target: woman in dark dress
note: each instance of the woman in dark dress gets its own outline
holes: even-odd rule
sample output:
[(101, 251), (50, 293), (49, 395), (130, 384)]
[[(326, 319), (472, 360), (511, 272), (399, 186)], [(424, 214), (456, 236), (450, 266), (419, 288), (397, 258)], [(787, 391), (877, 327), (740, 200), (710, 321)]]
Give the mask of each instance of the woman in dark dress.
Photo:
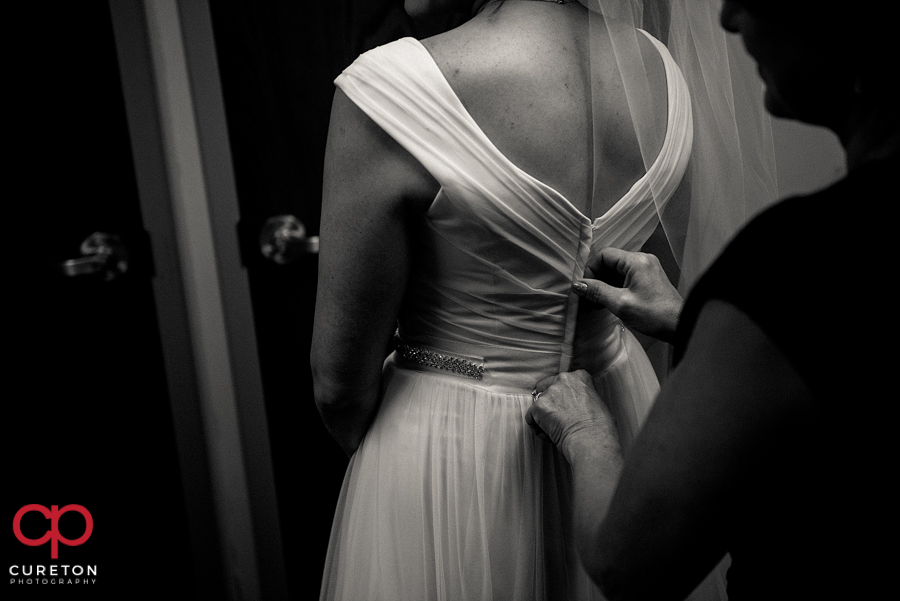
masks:
[(659, 396), (641, 432), (622, 462), (609, 413), (582, 372), (573, 372), (542, 383), (528, 420), (558, 445), (573, 469), (577, 507), (575, 519), (582, 562), (610, 599), (682, 598), (727, 551), (733, 557), (728, 582), (729, 599), (872, 599), (894, 588), (890, 549), (897, 541), (894, 432), (893, 352), (896, 302), (888, 283), (896, 270), (893, 219), (900, 138), (898, 91), (893, 81), (899, 52), (890, 31), (898, 23), (896, 3), (859, 2), (839, 12), (815, 2), (724, 1), (720, 18), (725, 29), (741, 36), (766, 85), (765, 105), (773, 115), (828, 127), (838, 135), (846, 152), (848, 176), (823, 191), (782, 201), (750, 222), (694, 287), (682, 309), (679, 296), (659, 276), (658, 263), (650, 256), (609, 249), (595, 259), (593, 274), (611, 268), (626, 279), (622, 288), (591, 279), (575, 285), (579, 293), (610, 308), (633, 327), (676, 342), (676, 367)]

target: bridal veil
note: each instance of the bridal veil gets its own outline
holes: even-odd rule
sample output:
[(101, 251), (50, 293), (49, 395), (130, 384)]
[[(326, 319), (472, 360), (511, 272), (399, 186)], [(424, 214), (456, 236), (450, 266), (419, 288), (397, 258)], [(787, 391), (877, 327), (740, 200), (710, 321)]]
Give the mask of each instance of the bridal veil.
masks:
[[(656, 106), (666, 98), (651, 94), (645, 64), (633, 57), (640, 57), (636, 27), (644, 30), (665, 44), (681, 70), (690, 90), (693, 113), (693, 149), (687, 171), (674, 195), (665, 190), (653, 190), (662, 229), (679, 274), (670, 274), (684, 295), (735, 232), (758, 211), (777, 199), (775, 160), (771, 123), (762, 103), (762, 84), (738, 37), (728, 35), (719, 24), (720, 0), (579, 0), (589, 9), (593, 57), (597, 41), (608, 32), (620, 72), (644, 163), (647, 168), (655, 161), (658, 147), (652, 133), (666, 126), (657, 122), (666, 112), (666, 106)], [(596, 121), (603, 112), (594, 108), (595, 149), (599, 147), (602, 125)], [(592, 96), (595, 108), (602, 92), (595, 83)], [(599, 166), (595, 164), (595, 190), (598, 186)], [(612, 21), (623, 23), (625, 27), (611, 26)], [(592, 71), (598, 68), (599, 61), (592, 61)]]

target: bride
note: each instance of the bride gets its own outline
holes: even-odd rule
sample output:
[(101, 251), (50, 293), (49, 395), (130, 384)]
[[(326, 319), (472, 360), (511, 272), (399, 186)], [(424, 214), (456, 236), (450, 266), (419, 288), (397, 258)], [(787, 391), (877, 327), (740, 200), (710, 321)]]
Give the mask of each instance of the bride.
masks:
[[(577, 367), (590, 370), (597, 388), (614, 408), (623, 440), (631, 440), (659, 389), (655, 370), (637, 339), (608, 312), (581, 309), (570, 285), (582, 276), (589, 257), (605, 245), (634, 250), (656, 243), (673, 259), (683, 278), (692, 279), (744, 216), (722, 216), (693, 231), (706, 201), (730, 192), (712, 183), (725, 181), (746, 191), (748, 207), (775, 192), (744, 175), (766, 173), (758, 164), (740, 164), (739, 116), (716, 98), (730, 84), (727, 52), (724, 67), (705, 62), (717, 40), (697, 38), (697, 18), (678, 2), (577, 2), (570, 0), (406, 0), (410, 15), (464, 9), (474, 16), (459, 27), (421, 42), (407, 37), (364, 54), (337, 79), (326, 155), (319, 283), (312, 353), (315, 399), (327, 428), (351, 458), (336, 512), (322, 587), (321, 599), (589, 599), (599, 595), (576, 561), (569, 534), (567, 466), (551, 445), (532, 435), (524, 420), (536, 381)], [(712, 579), (695, 592), (696, 599), (720, 599), (719, 583)], [(707, 88), (698, 78), (718, 72), (723, 74)], [(711, 7), (710, 31), (716, 30), (716, 9)]]

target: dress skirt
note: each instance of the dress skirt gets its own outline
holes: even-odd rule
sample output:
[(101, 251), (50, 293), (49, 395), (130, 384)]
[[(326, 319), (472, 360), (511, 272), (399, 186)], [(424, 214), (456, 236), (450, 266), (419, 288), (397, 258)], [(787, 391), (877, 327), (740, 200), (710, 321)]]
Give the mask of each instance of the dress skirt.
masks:
[[(532, 401), (531, 390), (539, 375), (522, 390), (493, 389), (473, 380), (431, 368), (411, 365), (395, 354), (386, 359), (382, 383), (383, 396), (377, 416), (347, 468), (333, 524), (320, 600), (367, 601), (466, 601), (586, 600), (597, 598), (595, 588), (578, 564), (570, 538), (569, 468), (554, 446), (535, 436), (524, 420)], [(656, 375), (639, 344), (628, 332), (616, 355), (594, 379), (600, 394), (613, 401), (618, 420), (640, 420), (658, 391)], [(629, 437), (637, 424), (622, 434)]]

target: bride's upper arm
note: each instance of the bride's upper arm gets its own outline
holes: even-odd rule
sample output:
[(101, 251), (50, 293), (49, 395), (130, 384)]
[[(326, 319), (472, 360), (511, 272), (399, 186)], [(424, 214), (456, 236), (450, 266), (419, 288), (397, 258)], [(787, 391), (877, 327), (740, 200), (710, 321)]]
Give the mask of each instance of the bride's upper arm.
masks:
[(426, 210), (439, 185), (421, 164), (338, 89), (333, 101), (325, 154), (323, 197), (323, 210), (347, 201), (355, 206), (358, 198), (370, 199), (386, 205), (401, 205), (415, 212)]
[(379, 373), (384, 350), (394, 328), (408, 273), (408, 224), (411, 217), (427, 209), (427, 204), (437, 191), (437, 184), (415, 159), (380, 128), (341, 91), (337, 91), (333, 105), (325, 156), (318, 284), (312, 359), (314, 373), (320, 379), (372, 377)]

